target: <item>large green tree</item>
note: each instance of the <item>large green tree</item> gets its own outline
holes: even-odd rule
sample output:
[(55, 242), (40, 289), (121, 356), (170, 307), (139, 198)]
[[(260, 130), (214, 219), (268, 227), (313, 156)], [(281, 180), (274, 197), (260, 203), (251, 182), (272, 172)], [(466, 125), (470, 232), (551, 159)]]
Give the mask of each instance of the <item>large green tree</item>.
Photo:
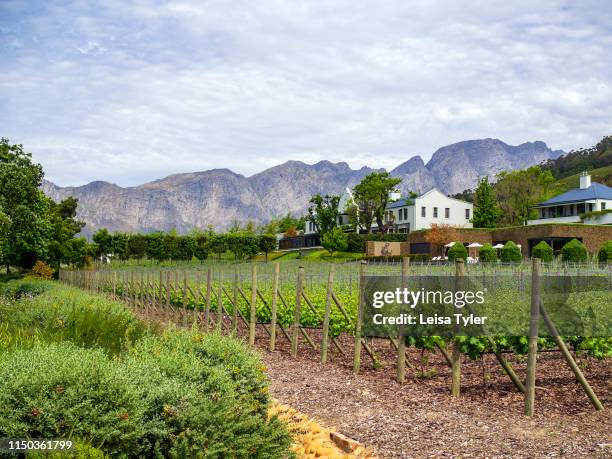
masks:
[(511, 225), (523, 225), (532, 216), (531, 206), (547, 199), (551, 196), (554, 191), (552, 186), (554, 182), (554, 178), (550, 171), (546, 170), (542, 170), (539, 166), (533, 166), (526, 169), (499, 173), (496, 177), (495, 191), (502, 214), (500, 223)]
[(50, 201), (40, 189), (44, 175), (41, 165), (33, 162), (30, 153), (24, 152), (22, 145), (12, 145), (3, 137), (0, 141), (0, 207), (4, 213), (5, 231), (2, 239), (3, 247), (0, 251), (2, 255), (2, 263), (8, 267), (12, 265), (22, 268), (30, 268), (37, 259), (47, 259), (52, 230), (52, 225), (50, 221)]
[(50, 219), (52, 231), (51, 239), (49, 243), (49, 261), (55, 268), (59, 268), (62, 263), (81, 263), (85, 252), (79, 251), (80, 244), (73, 241), (75, 237), (82, 229), (85, 225), (85, 223), (76, 219), (78, 200), (72, 197), (69, 197), (59, 203), (50, 202)]
[(373, 172), (365, 177), (354, 189), (354, 197), (357, 203), (358, 208), (360, 225), (370, 234), (374, 220), (382, 232), (386, 232), (386, 228), (384, 220), (384, 216), (387, 205), (389, 201), (389, 194), (401, 183), (401, 179), (392, 177), (388, 172)]
[(309, 215), (308, 219), (316, 225), (320, 233), (323, 234), (329, 231), (337, 226), (337, 218), (339, 214), (339, 208), (340, 196), (332, 195), (328, 195), (322, 196), (319, 194), (313, 196), (310, 201), (311, 205), (308, 210)]
[(495, 192), (492, 185), (489, 183), (488, 176), (486, 176), (479, 181), (478, 186), (475, 191), (475, 199), (472, 222), (475, 228), (495, 228), (501, 215), (501, 212), (497, 202)]

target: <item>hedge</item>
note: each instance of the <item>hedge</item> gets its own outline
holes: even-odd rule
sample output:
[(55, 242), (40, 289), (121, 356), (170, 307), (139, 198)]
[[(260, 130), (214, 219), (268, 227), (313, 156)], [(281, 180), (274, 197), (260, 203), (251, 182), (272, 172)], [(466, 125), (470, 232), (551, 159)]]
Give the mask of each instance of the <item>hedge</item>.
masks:
[(601, 262), (611, 262), (612, 260), (612, 240), (607, 240), (602, 246), (599, 250), (598, 255), (598, 260)]
[(500, 250), (500, 258), (502, 262), (518, 262), (522, 261), (522, 256), (520, 248), (512, 241), (508, 241)]
[(532, 254), (532, 258), (538, 258), (545, 262), (549, 262), (553, 261), (554, 255), (552, 247), (544, 241), (540, 241), (538, 244), (533, 247)]
[(588, 258), (588, 253), (586, 248), (583, 243), (576, 239), (573, 239), (566, 244), (565, 244), (561, 250), (562, 260), (568, 262), (577, 262), (586, 261)]

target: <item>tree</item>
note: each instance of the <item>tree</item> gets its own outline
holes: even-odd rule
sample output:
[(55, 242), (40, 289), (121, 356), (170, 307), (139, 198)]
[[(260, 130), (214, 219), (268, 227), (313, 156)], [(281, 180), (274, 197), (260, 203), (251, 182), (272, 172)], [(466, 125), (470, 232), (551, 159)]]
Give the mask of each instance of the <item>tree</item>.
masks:
[(501, 215), (501, 212), (497, 202), (494, 189), (488, 180), (488, 175), (479, 181), (478, 186), (475, 191), (475, 201), (472, 221), (474, 228), (495, 228)]
[(339, 214), (338, 205), (339, 207), (340, 196), (332, 196), (328, 195), (322, 196), (318, 194), (309, 199), (311, 204), (308, 210), (309, 216), (309, 220), (315, 224), (321, 234), (324, 234), (337, 226), (337, 218)]
[(112, 245), (112, 237), (106, 228), (101, 228), (93, 235), (92, 239), (96, 243), (98, 247), (98, 251), (97, 256), (104, 255), (111, 253)]
[(533, 247), (532, 254), (532, 258), (538, 258), (545, 262), (549, 262), (553, 261), (553, 248), (545, 241), (541, 241)]
[(267, 262), (268, 259), (268, 253), (276, 249), (277, 243), (276, 236), (273, 234), (264, 234), (259, 236), (258, 241), (259, 249), (265, 253), (265, 258)]
[(110, 251), (115, 257), (117, 257), (122, 260), (125, 260), (129, 258), (129, 235), (124, 233), (116, 232), (112, 234), (111, 248)]
[(449, 248), (448, 253), (448, 257), (449, 261), (454, 261), (458, 259), (466, 259), (468, 255), (467, 249), (462, 242), (456, 242), (453, 246)]
[(78, 200), (72, 197), (69, 197), (59, 203), (51, 201), (49, 203), (50, 220), (52, 233), (48, 249), (48, 258), (53, 268), (59, 269), (62, 263), (71, 263), (79, 261), (83, 255), (74, 253), (75, 247), (72, 241), (85, 225), (85, 223), (77, 220), (76, 216)]
[(523, 225), (532, 215), (531, 207), (538, 202), (548, 199), (554, 191), (552, 186), (554, 179), (550, 171), (544, 171), (538, 166), (534, 166), (524, 170), (517, 170), (509, 172), (504, 171), (496, 175), (497, 181), (495, 185), (495, 189), (499, 206), (502, 212), (500, 223), (512, 225)]
[(2, 138), (0, 142), (0, 207), (4, 214), (5, 233), (3, 238), (2, 261), (7, 267), (14, 265), (23, 268), (31, 268), (37, 260), (47, 259), (52, 229), (49, 219), (49, 208), (51, 202), (40, 189), (44, 175), (41, 165), (33, 163), (31, 154), (24, 152), (22, 145), (10, 145), (8, 139)]
[(522, 256), (520, 248), (512, 241), (508, 241), (500, 250), (500, 258), (502, 262), (518, 262), (522, 261)]
[(436, 251), (441, 255), (443, 254), (443, 249), (446, 244), (457, 241), (459, 238), (459, 234), (456, 228), (447, 224), (437, 224), (433, 223), (425, 236), (426, 241), (430, 243), (433, 247), (440, 248)]
[(225, 237), (228, 249), (233, 253), (236, 260), (241, 260), (245, 258), (249, 258), (257, 254), (259, 249), (258, 240), (256, 236), (245, 231), (235, 232), (226, 234)]
[(494, 249), (490, 243), (485, 243), (479, 250), (479, 262), (493, 262), (498, 260), (496, 249)]
[(364, 225), (367, 232), (370, 233), (373, 222), (375, 221), (382, 232), (386, 232), (387, 228), (384, 224), (384, 216), (387, 205), (389, 201), (389, 193), (396, 189), (397, 185), (401, 183), (401, 179), (391, 177), (388, 172), (373, 172), (365, 177), (354, 189), (354, 197), (357, 203), (359, 215), (360, 224)]
[(599, 250), (598, 253), (598, 260), (601, 262), (612, 262), (612, 240), (607, 240), (602, 246)]
[(322, 234), (321, 239), (321, 245), (326, 249), (332, 254), (336, 251), (347, 251), (348, 243), (346, 235), (341, 228), (336, 227)]
[(588, 260), (588, 253), (586, 248), (583, 243), (576, 239), (573, 239), (563, 246), (561, 250), (562, 260), (568, 262), (580, 262)]
[(222, 255), (228, 250), (228, 244), (227, 246), (226, 236), (222, 234), (218, 234), (211, 231), (209, 231), (208, 240), (209, 251), (218, 255), (218, 259), (220, 260)]

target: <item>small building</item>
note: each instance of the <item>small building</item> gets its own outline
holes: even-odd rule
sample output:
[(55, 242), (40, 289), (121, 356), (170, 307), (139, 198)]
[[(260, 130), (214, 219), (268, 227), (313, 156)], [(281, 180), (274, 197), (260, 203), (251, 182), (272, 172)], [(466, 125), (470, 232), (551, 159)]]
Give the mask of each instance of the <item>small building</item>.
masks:
[[(543, 202), (539, 203), (533, 207), (537, 212), (537, 218), (532, 220), (528, 220), (527, 225), (534, 225), (548, 223), (579, 223), (583, 221), (581, 215), (587, 213), (610, 210), (612, 207), (612, 188), (596, 182), (591, 183), (591, 176), (585, 172), (580, 177), (580, 186)], [(612, 215), (608, 214), (606, 216), (602, 215), (594, 219), (585, 219), (583, 223), (590, 224), (612, 224)]]

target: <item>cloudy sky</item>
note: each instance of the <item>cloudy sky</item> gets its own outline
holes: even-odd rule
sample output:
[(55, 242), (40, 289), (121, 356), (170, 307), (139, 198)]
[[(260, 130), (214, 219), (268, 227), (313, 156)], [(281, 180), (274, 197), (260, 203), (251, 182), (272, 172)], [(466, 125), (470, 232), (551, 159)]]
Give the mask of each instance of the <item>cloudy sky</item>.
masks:
[(79, 185), (98, 178), (130, 186), (174, 173), (225, 167), (248, 176), (289, 159), (346, 161), (352, 166), (393, 167), (419, 153), (426, 161), (438, 147), (463, 140), (494, 136), (512, 144), (541, 139), (554, 148), (570, 149), (590, 145), (612, 130), (612, 1), (409, 1), (401, 0), (249, 1), (57, 0), (0, 0), (0, 135), (25, 146), (45, 168), (49, 179), (61, 185)]

